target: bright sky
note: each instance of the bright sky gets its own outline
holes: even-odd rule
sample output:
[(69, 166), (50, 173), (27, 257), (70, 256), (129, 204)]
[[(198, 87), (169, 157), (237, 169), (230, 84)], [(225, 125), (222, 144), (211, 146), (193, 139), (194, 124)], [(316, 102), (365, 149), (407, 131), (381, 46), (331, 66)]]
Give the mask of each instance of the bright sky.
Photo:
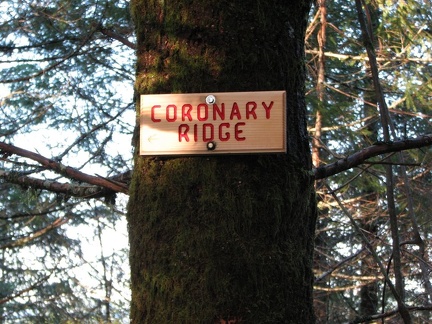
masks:
[[(98, 282), (94, 277), (96, 268), (99, 278), (102, 276), (102, 267), (99, 261), (101, 254), (99, 238), (93, 234), (96, 227), (96, 221), (88, 220), (90, 225), (85, 224), (77, 226), (63, 225), (71, 239), (79, 239), (82, 243), (83, 258), (92, 264), (70, 270), (70, 274), (81, 282), (82, 286), (88, 288), (88, 296), (103, 300), (105, 296), (104, 289), (97, 290)], [(14, 137), (13, 145), (38, 153), (48, 158), (52, 157), (53, 153), (47, 143), (54, 144), (52, 139), (58, 139), (63, 143), (72, 143), (78, 137), (76, 133), (43, 128), (39, 131), (32, 133), (30, 139), (28, 135), (24, 134)], [(113, 228), (104, 229), (102, 238), (103, 256), (109, 256), (116, 252), (128, 249), (127, 223), (125, 217), (121, 217)], [(112, 155), (120, 155), (126, 160), (130, 160), (132, 156), (131, 138), (130, 134), (114, 134), (113, 139), (105, 148)], [(124, 302), (127, 306), (130, 296), (129, 287), (124, 285), (113, 278), (113, 287), (111, 299), (114, 302)], [(32, 249), (23, 249), (23, 257), (28, 259), (28, 266), (34, 269), (41, 268), (37, 264), (37, 253)], [(131, 101), (133, 89), (130, 84), (118, 85), (118, 93), (125, 98), (124, 102)], [(108, 171), (99, 166), (93, 166), (89, 165), (80, 171), (93, 175), (98, 174), (104, 177)], [(88, 157), (86, 153), (80, 153), (69, 162), (66, 157), (62, 162), (67, 165), (73, 167), (79, 166), (81, 162)], [(116, 208), (125, 213), (128, 196), (119, 193), (116, 202)], [(121, 265), (123, 277), (129, 278), (129, 268), (127, 252)], [(9, 87), (0, 83), (0, 104), (5, 97), (10, 95)], [(135, 112), (131, 110), (124, 113), (124, 117), (133, 124), (135, 120)], [(126, 318), (120, 319), (120, 323), (128, 323), (130, 319)], [(56, 282), (56, 277), (51, 279)], [(5, 139), (0, 137), (0, 141)]]

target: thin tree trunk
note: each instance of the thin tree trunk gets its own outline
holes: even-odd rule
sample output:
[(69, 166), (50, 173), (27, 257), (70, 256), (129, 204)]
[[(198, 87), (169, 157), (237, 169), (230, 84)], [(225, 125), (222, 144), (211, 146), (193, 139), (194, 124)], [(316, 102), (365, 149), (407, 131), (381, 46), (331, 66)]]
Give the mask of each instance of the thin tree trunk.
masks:
[[(413, 322), (404, 302), (404, 285), (401, 263), (400, 242), (397, 215), (394, 194), (394, 179), (392, 165), (385, 165), (386, 175), (387, 206), (389, 215), (392, 240), (392, 245), (393, 251), (392, 255), (393, 259), (393, 267), (395, 279), (395, 290), (393, 294), (398, 304), (400, 314), (405, 324)], [(370, 17), (368, 8), (362, 0), (356, 0), (356, 6), (363, 37), (369, 60), (374, 87), (379, 107), (384, 141), (388, 143), (391, 141), (390, 132), (390, 117), (388, 109), (382, 89), (379, 78), (375, 50), (373, 45), (372, 22), (367, 23), (365, 17)]]
[[(364, 137), (365, 141), (371, 145), (378, 141), (379, 120), (376, 114), (376, 106), (369, 103), (377, 103), (378, 101), (373, 85), (371, 68), (368, 61), (365, 61), (365, 68), (367, 77), (364, 82), (364, 88), (367, 89), (363, 94), (364, 99), (363, 106), (363, 116), (367, 123), (366, 127), (367, 132)], [(375, 188), (370, 186), (362, 189), (361, 195), (365, 196), (360, 209), (364, 213), (359, 220), (359, 225), (362, 229), (369, 237), (373, 238), (377, 233), (378, 226), (377, 221), (370, 218), (375, 216), (373, 212), (367, 210), (374, 210), (378, 201)], [(364, 317), (376, 314), (378, 309), (378, 285), (377, 281), (373, 281), (361, 287), (360, 295), (359, 316)], [(372, 276), (377, 275), (377, 267), (375, 262), (371, 253), (369, 252), (361, 259), (361, 274), (365, 276)], [(379, 25), (378, 12), (369, 4), (370, 18), (370, 27)], [(362, 242), (363, 248), (367, 248), (366, 242)], [(375, 32), (371, 28), (370, 33)], [(370, 209), (369, 205), (375, 206)]]
[(320, 163), (320, 146), (322, 126), (322, 121), (323, 117), (321, 111), (321, 107), (323, 106), (325, 99), (325, 89), (324, 85), (325, 81), (325, 56), (326, 34), (327, 17), (326, 2), (325, 0), (319, 0), (318, 3), (320, 14), (320, 28), (317, 35), (318, 45), (318, 60), (317, 83), (316, 88), (318, 100), (320, 104), (315, 114), (315, 132), (314, 137), (312, 141), (312, 161), (315, 168), (319, 167)]
[[(315, 114), (315, 130), (313, 136), (311, 145), (312, 151), (312, 162), (314, 167), (317, 168), (321, 165), (321, 151), (323, 116), (321, 111), (325, 104), (325, 51), (326, 41), (327, 13), (326, 0), (317, 0), (318, 10), (317, 14), (319, 22), (317, 25), (318, 30), (317, 35), (318, 50), (317, 65), (316, 91), (318, 102)], [(314, 310), (317, 315), (317, 323), (327, 323), (330, 311), (330, 300), (328, 292), (323, 293), (316, 290), (314, 293)], [(325, 231), (320, 229), (326, 228), (328, 223), (327, 219), (329, 209), (325, 208), (318, 211), (319, 218), (315, 243), (318, 251), (322, 249), (324, 252), (327, 248), (328, 238)], [(315, 254), (315, 266), (326, 268), (328, 261), (328, 256), (319, 252)], [(322, 200), (322, 195), (319, 194), (320, 189), (325, 180), (318, 180), (314, 182), (318, 193), (317, 197), (318, 201)]]

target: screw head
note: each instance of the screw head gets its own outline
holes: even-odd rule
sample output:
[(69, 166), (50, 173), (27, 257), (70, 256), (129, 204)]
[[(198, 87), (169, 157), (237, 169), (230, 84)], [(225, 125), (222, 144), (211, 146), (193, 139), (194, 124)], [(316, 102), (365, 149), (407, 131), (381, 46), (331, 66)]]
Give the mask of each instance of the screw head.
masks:
[(213, 141), (207, 142), (207, 146), (206, 144), (208, 150), (215, 150), (216, 146), (216, 143)]
[(206, 103), (209, 104), (214, 104), (216, 101), (216, 99), (214, 95), (208, 95), (206, 98)]

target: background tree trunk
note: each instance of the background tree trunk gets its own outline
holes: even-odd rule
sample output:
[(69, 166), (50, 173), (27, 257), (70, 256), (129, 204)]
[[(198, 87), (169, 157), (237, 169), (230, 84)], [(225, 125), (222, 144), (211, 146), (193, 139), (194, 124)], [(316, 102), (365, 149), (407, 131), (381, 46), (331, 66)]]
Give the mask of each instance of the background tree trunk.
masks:
[(279, 90), (287, 89), (287, 138), (288, 154), (232, 156), (180, 157), (139, 157), (136, 149), (135, 164), (128, 210), (132, 291), (131, 319), (132, 323), (221, 323), (225, 321), (263, 323), (313, 323), (312, 296), (312, 260), (315, 218), (315, 204), (310, 156), (305, 122), (306, 116), (304, 97), (304, 34), (310, 2), (306, 1), (219, 1), (187, 0), (165, 1), (136, 0), (131, 2), (137, 37), (137, 94), (158, 93)]

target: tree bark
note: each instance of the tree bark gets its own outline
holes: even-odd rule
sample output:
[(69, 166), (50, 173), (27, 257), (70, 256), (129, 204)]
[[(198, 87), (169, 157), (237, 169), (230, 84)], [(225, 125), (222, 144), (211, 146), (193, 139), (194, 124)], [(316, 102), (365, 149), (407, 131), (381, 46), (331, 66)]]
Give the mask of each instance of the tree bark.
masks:
[(222, 1), (188, 0), (166, 1), (136, 0), (131, 2), (137, 37), (137, 94), (277, 90), (287, 90), (287, 154), (190, 157), (140, 157), (136, 148), (128, 211), (132, 296), (131, 323), (313, 323), (312, 294), (312, 256), (316, 215), (310, 154), (306, 129), (306, 114), (304, 98), (304, 35), (310, 1)]

